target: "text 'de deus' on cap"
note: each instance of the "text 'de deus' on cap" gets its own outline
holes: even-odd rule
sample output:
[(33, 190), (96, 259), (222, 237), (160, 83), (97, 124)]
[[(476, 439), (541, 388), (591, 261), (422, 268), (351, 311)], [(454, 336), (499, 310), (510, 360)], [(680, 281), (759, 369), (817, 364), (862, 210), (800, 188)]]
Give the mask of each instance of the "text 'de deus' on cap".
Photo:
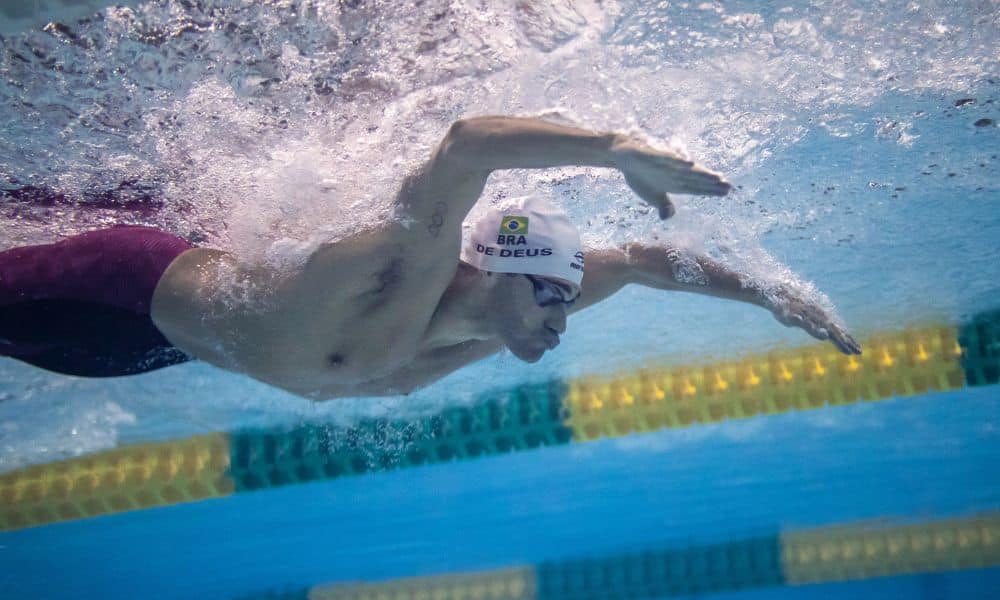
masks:
[(564, 211), (543, 199), (533, 196), (510, 199), (463, 223), (465, 237), (460, 257), (463, 261), (481, 270), (502, 273), (516, 273), (561, 279), (580, 287), (584, 272), (584, 257), (579, 233)]

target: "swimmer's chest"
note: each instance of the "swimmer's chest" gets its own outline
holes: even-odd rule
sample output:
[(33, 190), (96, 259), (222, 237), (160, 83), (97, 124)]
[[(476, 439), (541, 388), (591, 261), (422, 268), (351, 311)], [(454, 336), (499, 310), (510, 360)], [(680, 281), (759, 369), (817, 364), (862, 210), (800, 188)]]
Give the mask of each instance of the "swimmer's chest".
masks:
[(286, 343), (294, 345), (301, 360), (323, 380), (352, 382), (383, 377), (413, 360), (421, 343), (429, 322), (454, 274), (457, 259), (432, 260), (414, 253), (409, 245), (376, 238), (336, 249), (308, 266), (295, 290), (296, 333)]

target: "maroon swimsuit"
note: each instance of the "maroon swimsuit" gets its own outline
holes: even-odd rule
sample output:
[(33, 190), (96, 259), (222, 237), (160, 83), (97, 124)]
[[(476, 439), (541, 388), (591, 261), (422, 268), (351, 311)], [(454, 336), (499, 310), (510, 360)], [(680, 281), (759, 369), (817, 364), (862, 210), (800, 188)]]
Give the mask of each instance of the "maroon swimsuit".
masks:
[(136, 374), (187, 361), (190, 357), (171, 345), (150, 319), (150, 305), (157, 282), (172, 260), (194, 246), (182, 238), (153, 228), (138, 226), (116, 226), (82, 234), (51, 244), (16, 248), (0, 252), (0, 356), (8, 356), (52, 371), (79, 376), (102, 377)]

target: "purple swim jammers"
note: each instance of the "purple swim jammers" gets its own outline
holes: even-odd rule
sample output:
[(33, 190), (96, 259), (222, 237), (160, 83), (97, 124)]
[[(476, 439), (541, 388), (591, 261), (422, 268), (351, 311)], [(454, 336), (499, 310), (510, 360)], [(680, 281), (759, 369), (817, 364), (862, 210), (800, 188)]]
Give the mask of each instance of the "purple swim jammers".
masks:
[(78, 376), (103, 377), (137, 374), (190, 360), (189, 356), (172, 346), (150, 319), (150, 303), (159, 278), (174, 259), (193, 246), (184, 239), (151, 227), (122, 225), (82, 234), (51, 244), (15, 248), (0, 252), (0, 356), (7, 356), (56, 372)]

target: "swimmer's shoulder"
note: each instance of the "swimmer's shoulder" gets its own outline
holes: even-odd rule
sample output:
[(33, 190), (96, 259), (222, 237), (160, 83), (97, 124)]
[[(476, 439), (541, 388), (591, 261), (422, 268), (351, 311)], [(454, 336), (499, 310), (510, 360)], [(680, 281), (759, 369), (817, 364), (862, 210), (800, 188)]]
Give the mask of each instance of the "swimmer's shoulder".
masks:
[(392, 291), (396, 284), (407, 282), (420, 289), (438, 289), (441, 293), (454, 274), (461, 243), (461, 230), (444, 233), (439, 241), (426, 231), (426, 224), (405, 216), (320, 247), (312, 254), (300, 278), (314, 288), (331, 288), (326, 290), (312, 289), (312, 293), (321, 293), (330, 297), (346, 296), (355, 297), (375, 291)]
[(153, 295), (153, 303), (154, 311), (158, 304), (164, 307), (164, 302), (179, 295), (189, 297), (192, 292), (198, 291), (216, 275), (220, 267), (231, 268), (235, 267), (236, 261), (232, 254), (224, 251), (208, 248), (192, 248), (183, 252), (174, 259), (160, 277)]
[(204, 358), (205, 350), (201, 347), (204, 343), (204, 335), (200, 330), (203, 324), (203, 318), (210, 310), (210, 299), (216, 296), (214, 290), (220, 270), (224, 268), (234, 268), (236, 264), (235, 258), (227, 252), (206, 248), (193, 248), (183, 252), (175, 258), (161, 276), (155, 288), (150, 308), (150, 316), (156, 326), (175, 346), (199, 358)]

